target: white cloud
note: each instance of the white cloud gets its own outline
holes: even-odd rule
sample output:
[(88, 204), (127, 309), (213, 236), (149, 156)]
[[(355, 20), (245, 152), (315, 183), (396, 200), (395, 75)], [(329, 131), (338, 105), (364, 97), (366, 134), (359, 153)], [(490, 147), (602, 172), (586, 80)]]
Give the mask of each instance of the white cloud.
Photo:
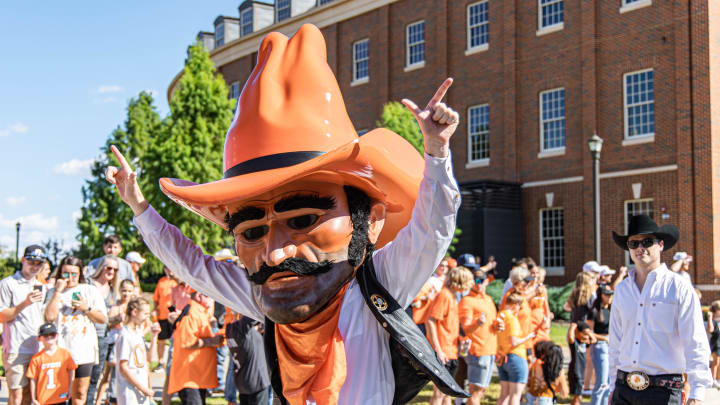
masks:
[(160, 93), (158, 90), (154, 89), (149, 89), (145, 91), (147, 92), (154, 98), (152, 99), (156, 99), (159, 97)]
[(77, 176), (88, 177), (90, 174), (90, 169), (94, 161), (94, 159), (81, 160), (77, 159), (72, 159), (72, 160), (56, 165), (53, 169), (53, 173), (61, 175), (70, 176)]
[(102, 85), (97, 88), (97, 93), (101, 94), (114, 93), (118, 93), (123, 91), (124, 90), (121, 86), (117, 85)]
[(21, 205), (22, 204), (27, 200), (26, 197), (22, 196), (17, 197), (11, 196), (6, 198), (5, 197), (5, 202), (7, 205), (12, 207)]
[(6, 128), (0, 129), (0, 137), (8, 136), (12, 134), (23, 134), (29, 132), (29, 126), (18, 121), (17, 123), (10, 125)]
[(72, 212), (72, 219), (74, 223), (78, 223), (77, 222), (82, 216), (80, 209)]
[(32, 231), (50, 232), (58, 230), (59, 224), (59, 219), (55, 216), (47, 216), (41, 213), (27, 215), (18, 217), (14, 219), (6, 219), (0, 213), (0, 227), (5, 228), (12, 228), (14, 231), (16, 222), (21, 223), (21, 233), (23, 230)]

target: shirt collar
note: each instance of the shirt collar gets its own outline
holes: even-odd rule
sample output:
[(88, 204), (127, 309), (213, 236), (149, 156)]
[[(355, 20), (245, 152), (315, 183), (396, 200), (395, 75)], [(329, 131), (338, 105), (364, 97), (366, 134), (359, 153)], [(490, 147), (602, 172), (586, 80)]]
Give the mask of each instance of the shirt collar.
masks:
[(28, 280), (29, 279), (25, 279), (21, 273), (21, 271), (16, 271), (13, 276), (17, 281), (19, 283), (32, 284), (34, 277)]

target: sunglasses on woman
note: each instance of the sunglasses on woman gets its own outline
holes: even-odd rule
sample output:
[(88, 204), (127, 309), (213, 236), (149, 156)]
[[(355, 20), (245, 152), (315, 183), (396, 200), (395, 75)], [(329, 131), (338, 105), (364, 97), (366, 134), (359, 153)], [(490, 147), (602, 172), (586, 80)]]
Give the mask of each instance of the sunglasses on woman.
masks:
[(628, 248), (633, 249), (638, 248), (641, 244), (643, 248), (648, 248), (659, 242), (660, 240), (656, 238), (644, 238), (646, 239), (638, 240), (628, 240), (627, 243)]

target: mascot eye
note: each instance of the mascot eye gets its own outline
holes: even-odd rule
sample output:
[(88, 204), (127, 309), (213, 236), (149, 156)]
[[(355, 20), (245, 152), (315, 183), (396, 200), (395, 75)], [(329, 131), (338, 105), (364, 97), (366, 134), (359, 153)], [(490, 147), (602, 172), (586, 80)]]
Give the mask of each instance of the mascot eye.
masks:
[(259, 239), (269, 232), (269, 227), (265, 225), (261, 226), (250, 228), (242, 232), (244, 238), (249, 241), (253, 241)]
[(288, 226), (293, 229), (299, 230), (305, 228), (314, 224), (318, 220), (318, 215), (312, 214), (307, 214), (309, 215), (304, 215), (296, 217), (290, 218), (287, 222)]

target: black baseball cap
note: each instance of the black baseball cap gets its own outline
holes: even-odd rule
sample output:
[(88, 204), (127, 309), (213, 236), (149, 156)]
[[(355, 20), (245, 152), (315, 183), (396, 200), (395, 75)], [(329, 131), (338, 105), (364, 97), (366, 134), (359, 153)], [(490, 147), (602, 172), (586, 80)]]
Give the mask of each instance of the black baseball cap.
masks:
[(48, 259), (46, 249), (40, 245), (34, 244), (26, 247), (23, 257), (30, 260), (46, 261)]
[(39, 329), (38, 335), (41, 336), (45, 336), (55, 334), (59, 333), (57, 331), (56, 325), (53, 323), (44, 323)]
[(461, 266), (467, 268), (471, 270), (475, 270), (479, 268), (481, 266), (480, 265), (476, 263), (475, 258), (472, 254), (466, 253), (461, 255), (457, 258), (457, 262), (458, 266)]

